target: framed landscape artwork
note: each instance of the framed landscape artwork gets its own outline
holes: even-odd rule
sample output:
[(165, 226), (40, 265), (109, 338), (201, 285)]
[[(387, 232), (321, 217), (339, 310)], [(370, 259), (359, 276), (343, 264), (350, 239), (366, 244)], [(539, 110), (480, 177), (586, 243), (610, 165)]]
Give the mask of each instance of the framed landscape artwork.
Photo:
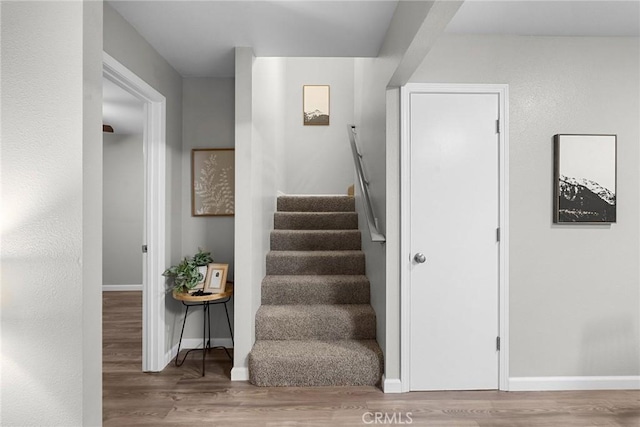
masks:
[(234, 216), (235, 175), (234, 168), (235, 161), (234, 148), (226, 149), (192, 149), (192, 180), (191, 184), (192, 196), (192, 216)]
[(617, 177), (616, 169), (617, 155), (617, 135), (568, 135), (560, 134), (554, 136), (554, 153), (555, 157), (554, 178), (554, 222), (565, 224), (589, 224), (616, 223), (617, 201), (616, 197)]
[(303, 125), (329, 125), (330, 113), (330, 89), (329, 85), (303, 85)]

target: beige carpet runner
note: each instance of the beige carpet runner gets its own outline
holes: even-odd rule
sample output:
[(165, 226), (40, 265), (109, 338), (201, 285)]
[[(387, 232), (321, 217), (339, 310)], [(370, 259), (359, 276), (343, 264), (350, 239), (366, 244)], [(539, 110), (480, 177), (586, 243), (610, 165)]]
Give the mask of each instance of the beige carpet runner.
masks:
[(380, 382), (383, 364), (381, 351), (376, 341), (376, 325), (375, 314), (369, 303), (369, 282), (365, 274), (365, 258), (361, 248), (361, 237), (353, 198), (345, 196), (286, 196), (278, 198), (271, 241), (271, 250), (266, 257), (266, 276), (262, 283), (262, 304), (255, 317), (256, 342), (249, 356), (250, 382), (259, 386), (320, 386), (375, 385)]

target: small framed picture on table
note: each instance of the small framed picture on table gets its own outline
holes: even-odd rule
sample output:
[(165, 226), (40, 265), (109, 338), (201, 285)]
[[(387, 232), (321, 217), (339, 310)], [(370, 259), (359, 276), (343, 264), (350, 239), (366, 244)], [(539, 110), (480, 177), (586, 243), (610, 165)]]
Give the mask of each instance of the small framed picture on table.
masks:
[(204, 292), (210, 292), (214, 294), (223, 293), (225, 292), (229, 264), (210, 263), (208, 265), (204, 288)]

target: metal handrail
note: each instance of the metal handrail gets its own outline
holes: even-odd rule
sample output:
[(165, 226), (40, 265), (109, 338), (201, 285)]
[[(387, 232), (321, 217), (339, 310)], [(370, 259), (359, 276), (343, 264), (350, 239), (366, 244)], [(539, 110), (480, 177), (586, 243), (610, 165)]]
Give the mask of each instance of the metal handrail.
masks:
[(363, 198), (365, 211), (371, 239), (374, 242), (385, 242), (386, 240), (385, 236), (378, 231), (378, 220), (375, 216), (369, 193), (369, 181), (365, 178), (363, 163), (363, 157), (358, 148), (356, 141), (356, 125), (347, 125), (348, 131), (354, 162), (358, 182)]

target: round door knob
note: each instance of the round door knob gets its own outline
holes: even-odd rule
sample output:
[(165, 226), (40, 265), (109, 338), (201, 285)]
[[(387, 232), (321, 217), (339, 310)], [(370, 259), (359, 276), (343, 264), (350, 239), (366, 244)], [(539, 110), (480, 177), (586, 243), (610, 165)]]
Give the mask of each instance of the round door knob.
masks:
[(417, 253), (414, 257), (415, 262), (420, 263), (424, 263), (426, 260), (426, 256), (422, 253)]

